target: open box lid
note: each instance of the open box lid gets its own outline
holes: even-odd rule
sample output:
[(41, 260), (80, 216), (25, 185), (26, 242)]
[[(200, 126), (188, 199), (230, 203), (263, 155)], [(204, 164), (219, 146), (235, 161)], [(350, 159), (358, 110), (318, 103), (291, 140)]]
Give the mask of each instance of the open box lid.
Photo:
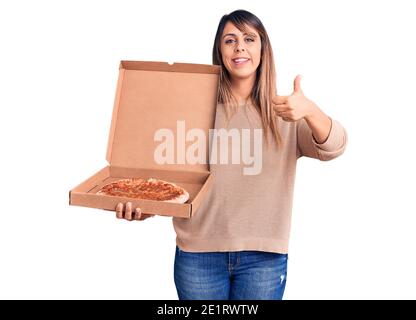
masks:
[[(116, 167), (209, 172), (209, 129), (214, 128), (218, 89), (218, 84), (220, 67), (213, 65), (175, 63), (171, 65), (166, 62), (121, 61), (106, 158), (110, 165)], [(205, 156), (205, 160), (197, 163), (188, 163), (186, 155), (187, 151), (194, 155)], [(173, 163), (160, 163), (163, 158), (154, 156), (160, 154), (167, 156), (166, 146), (173, 154)], [(205, 143), (199, 143), (199, 152), (195, 151), (196, 143), (204, 137)], [(159, 130), (159, 140), (155, 139), (155, 134)], [(168, 143), (169, 131), (173, 139)], [(205, 152), (201, 152), (201, 147), (205, 147)]]

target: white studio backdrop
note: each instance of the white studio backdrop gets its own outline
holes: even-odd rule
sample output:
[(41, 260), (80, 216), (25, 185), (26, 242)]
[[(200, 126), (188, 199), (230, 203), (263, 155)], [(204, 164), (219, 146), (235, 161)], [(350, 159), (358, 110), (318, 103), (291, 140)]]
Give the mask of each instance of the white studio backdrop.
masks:
[(0, 54), (1, 209), (0, 214), (0, 299), (177, 299), (173, 278), (175, 234), (169, 217), (157, 217), (141, 222), (119, 221), (108, 211), (68, 206), (68, 191), (106, 164), (105, 154), (120, 60), (142, 60), (199, 63), (210, 64), (214, 35), (221, 16), (237, 9), (245, 9), (257, 15), (265, 25), (272, 42), (277, 67), (278, 95), (292, 94), (294, 77), (301, 73), (303, 92), (328, 115), (340, 121), (347, 130), (349, 141), (345, 154), (329, 163), (303, 157), (298, 161), (289, 256), (288, 275), (285, 299), (414, 299), (416, 283), (415, 186), (415, 106), (414, 92), (416, 67), (413, 31), (416, 27), (412, 1), (172, 1), (10, 1), (0, 3), (0, 28), (2, 47)]

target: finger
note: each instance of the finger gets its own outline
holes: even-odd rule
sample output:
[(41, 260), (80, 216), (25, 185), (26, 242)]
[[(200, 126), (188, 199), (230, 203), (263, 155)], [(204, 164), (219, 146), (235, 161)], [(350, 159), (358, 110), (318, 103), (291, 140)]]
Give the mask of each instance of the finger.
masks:
[(294, 81), (294, 93), (302, 91), (301, 90), (301, 84), (300, 86), (301, 75), (297, 75)]
[(290, 109), (288, 105), (287, 104), (283, 104), (281, 105), (277, 105), (273, 106), (273, 107), (276, 112), (281, 112), (288, 111)]
[(142, 213), (141, 209), (140, 208), (136, 208), (135, 213), (135, 220), (140, 220), (140, 221), (156, 216), (153, 214), (148, 214)]
[(289, 111), (285, 111), (287, 112), (277, 112), (277, 116), (281, 117), (283, 120), (287, 121), (291, 121), (292, 117), (292, 113)]
[(122, 219), (123, 217), (123, 203), (118, 203), (116, 207), (116, 216), (118, 219)]
[(289, 119), (291, 118), (291, 114), (288, 112), (283, 112), (279, 113), (279, 116), (283, 118)]
[(282, 114), (281, 117), (284, 121), (290, 122), (294, 122), (295, 120), (293, 116), (293, 115), (286, 113), (287, 114)]
[(126, 205), (125, 215), (125, 219), (131, 221), (132, 219), (132, 204), (131, 202), (127, 202)]
[(277, 96), (277, 95), (272, 98), (272, 103), (276, 105), (284, 104), (287, 103), (288, 97), (289, 96)]
[(141, 210), (140, 208), (136, 208), (135, 211), (135, 215), (134, 219), (137, 220), (142, 220), (141, 218), (142, 212), (141, 214)]

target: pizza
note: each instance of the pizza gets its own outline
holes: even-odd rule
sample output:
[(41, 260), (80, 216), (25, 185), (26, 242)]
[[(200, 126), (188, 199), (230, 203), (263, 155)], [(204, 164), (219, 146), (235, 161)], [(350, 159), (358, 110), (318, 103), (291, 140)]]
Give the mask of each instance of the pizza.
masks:
[(120, 179), (114, 182), (109, 183), (103, 186), (97, 193), (103, 195), (122, 197), (138, 199), (151, 200), (176, 203), (185, 203), (189, 198), (189, 193), (183, 188), (173, 183), (158, 179), (151, 178), (147, 179), (135, 178), (127, 178), (123, 179)]

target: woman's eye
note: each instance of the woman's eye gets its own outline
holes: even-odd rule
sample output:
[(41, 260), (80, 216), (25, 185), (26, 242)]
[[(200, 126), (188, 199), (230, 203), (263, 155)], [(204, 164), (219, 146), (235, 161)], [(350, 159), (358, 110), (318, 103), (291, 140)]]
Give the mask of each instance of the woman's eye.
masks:
[[(229, 44), (235, 42), (235, 40), (233, 39), (227, 39), (225, 42), (225, 44)], [(254, 42), (254, 39), (252, 38), (246, 38), (245, 41), (250, 42)]]

